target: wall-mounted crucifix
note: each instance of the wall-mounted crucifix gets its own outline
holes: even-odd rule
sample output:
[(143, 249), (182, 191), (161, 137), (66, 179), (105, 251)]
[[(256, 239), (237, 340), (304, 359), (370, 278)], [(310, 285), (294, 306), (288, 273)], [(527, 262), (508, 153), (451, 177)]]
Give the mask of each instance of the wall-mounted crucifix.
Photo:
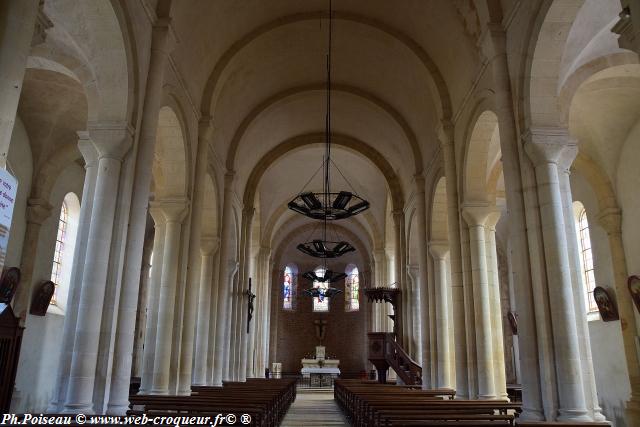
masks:
[(250, 329), (250, 323), (252, 319), (253, 315), (254, 307), (254, 301), (256, 297), (256, 296), (252, 291), (252, 281), (250, 277), (249, 280), (249, 288), (245, 293), (248, 297), (248, 308), (247, 327), (247, 331), (246, 329), (247, 334), (249, 333)]

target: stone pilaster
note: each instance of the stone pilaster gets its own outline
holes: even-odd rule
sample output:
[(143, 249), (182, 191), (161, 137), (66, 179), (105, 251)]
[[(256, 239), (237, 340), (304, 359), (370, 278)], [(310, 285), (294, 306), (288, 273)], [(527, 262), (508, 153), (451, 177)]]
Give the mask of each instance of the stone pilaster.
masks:
[(407, 288), (405, 263), (403, 261), (405, 248), (404, 244), (405, 238), (405, 219), (403, 210), (395, 210), (392, 212), (394, 225), (395, 251), (394, 267), (396, 276), (397, 287), (401, 290), (400, 313), (394, 313), (395, 317), (397, 335), (396, 340), (401, 343), (406, 350), (408, 342), (406, 333), (410, 325), (408, 321), (409, 303), (408, 305), (406, 286)]
[(57, 375), (57, 379), (52, 400), (49, 405), (47, 412), (54, 413), (62, 411), (65, 400), (70, 372), (77, 324), (77, 310), (81, 289), (81, 284), (85, 261), (88, 235), (97, 175), (98, 154), (90, 139), (87, 131), (78, 131), (78, 148), (82, 155), (85, 162), (85, 175), (78, 226), (74, 251), (69, 293), (67, 307), (73, 308), (66, 311), (63, 332), (62, 350)]
[(452, 359), (451, 344), (449, 340), (449, 314), (447, 268), (447, 256), (449, 252), (449, 247), (448, 242), (434, 241), (430, 241), (429, 247), (434, 263), (435, 312), (436, 316), (435, 320), (437, 333), (437, 382), (434, 386), (438, 388), (451, 388), (453, 385), (451, 379)]
[(162, 273), (160, 284), (158, 311), (157, 332), (155, 346), (155, 356), (151, 394), (168, 394), (169, 390), (171, 357), (175, 311), (176, 292), (178, 276), (182, 223), (188, 211), (188, 202), (183, 199), (157, 201), (152, 203), (152, 208), (157, 208), (165, 216), (165, 238), (163, 250)]
[(451, 286), (455, 335), (455, 356), (456, 384), (457, 396), (463, 399), (469, 397), (469, 380), (467, 368), (467, 350), (465, 320), (464, 297), (462, 277), (462, 263), (459, 206), (454, 139), (453, 125), (449, 122), (443, 122), (438, 130), (438, 136), (443, 155), (446, 182), (448, 227), (450, 252)]
[(98, 153), (98, 163), (95, 189), (87, 242), (87, 246), (78, 311), (73, 355), (64, 412), (71, 413), (78, 412), (88, 414), (93, 413), (93, 398), (100, 333), (101, 319), (107, 282), (107, 277), (118, 193), (121, 166), (125, 155), (130, 149), (132, 141), (132, 130), (126, 123), (92, 123), (89, 127), (89, 135)]
[(493, 211), (487, 204), (464, 204), (462, 214), (469, 227), (473, 285), (473, 293), (475, 305), (475, 315), (476, 333), (478, 393), (480, 399), (492, 399), (496, 397), (494, 373), (494, 364), (491, 323), (491, 308), (486, 256), (485, 231), (485, 225)]
[(574, 369), (581, 364), (569, 259), (558, 170), (558, 163), (564, 151), (571, 142), (566, 130), (560, 129), (539, 128), (530, 130), (525, 149), (534, 164), (543, 236), (547, 283), (549, 297), (548, 302), (551, 318), (554, 348), (554, 360), (556, 364), (558, 397), (558, 419), (564, 421), (587, 421), (591, 420), (587, 413), (584, 391), (582, 371)]
[(634, 310), (632, 299), (628, 297), (626, 282), (628, 276), (622, 237), (622, 215), (620, 210), (616, 208), (607, 208), (600, 212), (597, 219), (599, 224), (604, 228), (608, 235), (615, 285), (616, 299), (622, 332), (624, 351), (628, 372), (631, 390), (631, 394), (626, 406), (627, 421), (629, 425), (640, 425), (640, 363), (636, 344), (638, 336), (633, 310)]
[(141, 379), (141, 385), (139, 390), (139, 394), (149, 394), (152, 388), (154, 367), (158, 317), (158, 310), (160, 287), (162, 276), (162, 269), (164, 253), (164, 247), (166, 235), (166, 218), (159, 207), (151, 207), (149, 211), (155, 226), (153, 249), (150, 284), (148, 288), (147, 307), (147, 321), (145, 331), (143, 361), (143, 369)]
[(221, 386), (223, 378), (227, 375), (226, 367), (228, 362), (225, 358), (225, 354), (229, 344), (229, 329), (228, 325), (230, 288), (231, 284), (229, 281), (231, 269), (236, 262), (231, 259), (233, 255), (232, 248), (229, 247), (233, 231), (233, 208), (232, 210), (234, 172), (228, 171), (225, 175), (223, 203), (223, 207), (219, 271), (218, 282), (218, 301), (216, 313), (216, 329), (214, 359), (213, 382), (212, 386)]

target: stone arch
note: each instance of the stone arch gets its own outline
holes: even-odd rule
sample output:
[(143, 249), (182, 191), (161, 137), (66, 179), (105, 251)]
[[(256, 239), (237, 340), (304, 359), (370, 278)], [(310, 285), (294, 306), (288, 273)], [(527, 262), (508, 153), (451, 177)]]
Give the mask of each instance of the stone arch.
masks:
[(187, 145), (182, 124), (173, 108), (165, 105), (160, 109), (158, 123), (158, 127), (154, 152), (154, 160), (152, 168), (153, 175), (152, 190), (156, 199), (186, 197), (188, 193), (188, 180)]
[[(349, 21), (368, 26), (383, 32), (403, 44), (416, 55), (424, 65), (431, 77), (430, 85), (436, 90), (432, 91), (439, 97), (436, 107), (442, 118), (450, 118), (452, 113), (451, 101), (445, 81), (434, 61), (420, 45), (407, 35), (392, 27), (377, 20), (352, 13), (340, 11), (334, 11), (333, 19)], [(224, 70), (239, 52), (257, 38), (277, 28), (294, 23), (309, 20), (318, 20), (326, 16), (326, 11), (311, 12), (294, 14), (273, 20), (257, 27), (237, 41), (224, 53), (210, 74), (204, 89), (201, 104), (201, 111), (203, 116), (211, 115), (212, 106), (217, 87)]]
[(632, 52), (618, 52), (599, 57), (581, 66), (568, 76), (563, 85), (558, 96), (559, 107), (563, 122), (568, 122), (569, 118), (569, 114), (573, 98), (580, 86), (592, 76), (605, 69), (621, 65), (635, 64), (639, 64), (638, 55)]
[(53, 27), (47, 31), (48, 47), (36, 48), (35, 55), (41, 55), (61, 64), (73, 71), (83, 85), (88, 99), (88, 122), (129, 122), (133, 107), (133, 99), (135, 87), (134, 52), (129, 48), (127, 27), (122, 21), (125, 14), (117, 3), (105, 0), (78, 3), (71, 0), (57, 0), (53, 2), (45, 2), (44, 11), (53, 23)]
[(447, 207), (446, 178), (442, 175), (436, 182), (432, 189), (430, 212), (430, 225), (428, 229), (429, 239), (431, 241), (448, 241), (449, 237)]
[(495, 171), (496, 158), (500, 152), (497, 115), (490, 110), (482, 110), (476, 117), (469, 137), (464, 155), (462, 186), (462, 200), (487, 201), (493, 189), (488, 187), (490, 182), (497, 183), (497, 177)]
[[(258, 116), (272, 106), (290, 97), (301, 93), (313, 91), (322, 91), (326, 89), (326, 83), (313, 83), (306, 85), (290, 88), (275, 94), (258, 104), (242, 121), (240, 125), (234, 134), (229, 147), (226, 163), (227, 169), (234, 170), (237, 151), (245, 132)], [(400, 112), (384, 100), (369, 92), (361, 89), (355, 86), (344, 84), (332, 84), (332, 91), (342, 92), (350, 94), (360, 98), (375, 105), (386, 112), (402, 129), (411, 148), (414, 159), (414, 173), (418, 174), (422, 173), (423, 165), (422, 156), (415, 133)]]
[(219, 227), (218, 206), (219, 202), (213, 177), (208, 173), (205, 178), (204, 188), (202, 225), (201, 234), (204, 236), (214, 237), (219, 235)]
[(572, 169), (584, 177), (590, 185), (596, 195), (600, 212), (606, 211), (608, 209), (613, 209), (617, 210), (618, 206), (615, 193), (612, 185), (606, 174), (593, 159), (583, 152), (579, 152), (572, 165)]
[[(312, 133), (293, 137), (281, 143), (266, 153), (254, 167), (246, 183), (243, 199), (243, 205), (247, 207), (252, 206), (254, 201), (259, 182), (266, 170), (280, 157), (292, 150), (299, 149), (312, 144), (320, 144), (324, 143), (324, 133)], [(341, 134), (333, 134), (332, 139), (333, 144), (355, 151), (371, 161), (380, 171), (386, 179), (391, 196), (394, 210), (402, 210), (404, 205), (404, 198), (402, 188), (399, 179), (391, 165), (383, 155), (367, 144), (357, 139)]]

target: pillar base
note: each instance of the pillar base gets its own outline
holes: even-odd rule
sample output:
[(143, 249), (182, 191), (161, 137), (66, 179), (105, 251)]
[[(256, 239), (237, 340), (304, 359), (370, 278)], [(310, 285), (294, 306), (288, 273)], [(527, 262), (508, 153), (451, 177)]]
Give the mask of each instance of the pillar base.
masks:
[(126, 415), (127, 412), (129, 408), (129, 402), (127, 401), (128, 402), (124, 402), (117, 404), (109, 404), (106, 411), (106, 414), (111, 415)]
[(60, 412), (63, 414), (78, 414), (91, 415), (95, 414), (94, 408), (92, 403), (90, 404), (65, 404), (63, 410)]
[(556, 421), (563, 421), (593, 422), (593, 420), (588, 414), (586, 410), (566, 409), (559, 409), (558, 412), (559, 414)]
[(523, 409), (521, 413), (518, 418), (519, 420), (526, 421), (544, 421), (546, 420), (544, 414), (541, 410), (531, 409), (533, 408), (527, 408), (523, 406)]

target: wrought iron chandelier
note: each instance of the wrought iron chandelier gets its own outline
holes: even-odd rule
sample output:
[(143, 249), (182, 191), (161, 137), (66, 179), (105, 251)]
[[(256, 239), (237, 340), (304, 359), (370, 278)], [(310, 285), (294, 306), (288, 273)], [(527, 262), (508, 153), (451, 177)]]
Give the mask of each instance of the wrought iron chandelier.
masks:
[(351, 186), (352, 191), (345, 191), (331, 192), (331, 164), (335, 167), (349, 185), (351, 185), (331, 159), (331, 65), (332, 43), (332, 8), (330, 0), (329, 5), (329, 26), (328, 49), (326, 60), (327, 75), (326, 84), (325, 140), (325, 149), (322, 167), (324, 175), (322, 192), (302, 191), (292, 200), (288, 203), (288, 207), (292, 210), (313, 219), (322, 220), (335, 220), (347, 218), (361, 213), (369, 208), (369, 202), (358, 195)]

